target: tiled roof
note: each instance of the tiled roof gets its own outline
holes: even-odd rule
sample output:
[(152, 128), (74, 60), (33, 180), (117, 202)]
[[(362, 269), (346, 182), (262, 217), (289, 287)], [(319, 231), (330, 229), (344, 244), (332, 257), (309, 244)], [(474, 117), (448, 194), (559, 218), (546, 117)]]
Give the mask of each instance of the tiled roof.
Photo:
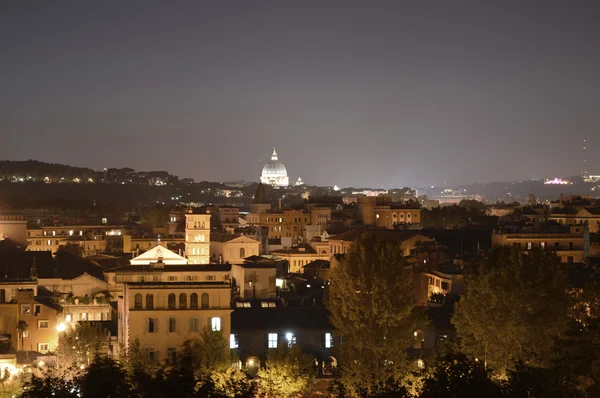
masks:
[(308, 269), (329, 269), (330, 267), (330, 261), (326, 260), (318, 259), (320, 260), (315, 260), (310, 262), (303, 266), (303, 268)]

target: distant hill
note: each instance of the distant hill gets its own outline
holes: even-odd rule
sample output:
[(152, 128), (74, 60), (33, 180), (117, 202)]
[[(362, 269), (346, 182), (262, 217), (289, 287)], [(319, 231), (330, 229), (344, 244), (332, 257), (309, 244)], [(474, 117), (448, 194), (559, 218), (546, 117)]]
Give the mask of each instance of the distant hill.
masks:
[(173, 184), (179, 182), (179, 178), (165, 171), (137, 171), (131, 168), (111, 168), (101, 171), (97, 171), (89, 168), (69, 166), (62, 164), (41, 162), (34, 160), (26, 161), (0, 161), (0, 180), (14, 182), (77, 183), (117, 183), (136, 184), (161, 185)]

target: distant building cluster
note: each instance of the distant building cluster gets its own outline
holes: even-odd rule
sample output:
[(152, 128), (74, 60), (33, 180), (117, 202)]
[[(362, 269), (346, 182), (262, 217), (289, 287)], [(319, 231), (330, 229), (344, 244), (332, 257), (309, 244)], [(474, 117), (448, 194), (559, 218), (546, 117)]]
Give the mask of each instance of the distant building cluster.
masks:
[[(317, 359), (319, 376), (328, 377), (334, 373), (343, 340), (335, 334), (323, 303), (327, 300), (332, 269), (340, 265), (356, 240), (366, 231), (386, 242), (397, 245), (414, 275), (416, 304), (428, 309), (429, 325), (415, 332), (418, 342), (410, 353), (417, 359), (422, 352), (430, 352), (456, 332), (450, 322), (452, 303), (465, 291), (464, 269), (497, 245), (507, 245), (525, 253), (540, 248), (552, 249), (576, 275), (588, 275), (600, 261), (600, 202), (589, 196), (565, 195), (550, 203), (540, 203), (531, 192), (522, 203), (498, 203), (490, 205), (464, 198), (455, 206), (420, 198), (411, 189), (326, 191), (323, 195), (306, 195), (290, 186), (287, 171), (274, 152), (249, 202), (235, 194), (219, 195), (227, 204), (193, 203), (169, 207), (160, 206), (145, 213), (101, 209), (95, 205), (86, 211), (28, 208), (17, 211), (0, 210), (0, 270), (4, 276), (0, 281), (0, 336), (4, 336), (5, 350), (1, 359), (15, 366), (52, 358), (61, 335), (83, 322), (94, 323), (104, 329), (110, 342), (110, 355), (117, 357), (136, 340), (152, 359), (173, 362), (180, 355), (182, 344), (205, 329), (219, 332), (238, 353), (240, 367), (254, 373), (265, 360), (268, 349), (284, 344), (316, 348), (321, 354)], [(240, 182), (238, 190), (249, 188)]]

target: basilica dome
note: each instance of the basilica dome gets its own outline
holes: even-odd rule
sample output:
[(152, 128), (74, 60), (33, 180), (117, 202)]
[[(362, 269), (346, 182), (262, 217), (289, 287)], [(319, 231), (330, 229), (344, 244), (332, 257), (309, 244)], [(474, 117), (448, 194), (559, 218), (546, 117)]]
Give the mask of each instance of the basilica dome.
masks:
[(289, 180), (285, 166), (278, 160), (278, 156), (274, 148), (274, 150), (270, 161), (265, 164), (263, 168), (260, 180), (263, 184), (268, 184), (274, 186), (289, 186)]

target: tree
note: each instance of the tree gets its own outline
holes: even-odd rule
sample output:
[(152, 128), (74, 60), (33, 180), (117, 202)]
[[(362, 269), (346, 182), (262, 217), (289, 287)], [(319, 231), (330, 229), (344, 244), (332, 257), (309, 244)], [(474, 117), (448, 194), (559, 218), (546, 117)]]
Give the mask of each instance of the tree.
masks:
[(127, 398), (131, 396), (132, 389), (127, 380), (126, 373), (119, 364), (112, 359), (104, 356), (96, 356), (88, 368), (81, 384), (81, 389), (84, 397), (88, 398), (102, 397), (121, 398), (119, 397)]
[(60, 366), (72, 366), (89, 365), (96, 356), (103, 353), (107, 353), (108, 340), (105, 331), (98, 325), (93, 325), (88, 322), (84, 322), (77, 325), (73, 328), (59, 334), (57, 353), (56, 352)]
[(154, 381), (153, 377), (158, 369), (158, 362), (152, 359), (147, 351), (142, 349), (139, 341), (136, 337), (129, 345), (127, 352), (123, 352), (119, 357), (121, 365), (128, 375), (132, 388), (136, 396), (141, 397), (151, 396), (150, 392), (154, 390), (153, 385)]
[(140, 220), (140, 223), (146, 225), (150, 227), (159, 227), (164, 226), (168, 223), (169, 219), (169, 210), (167, 207), (160, 205), (156, 205), (151, 207), (147, 207), (143, 209)]
[(278, 348), (269, 350), (266, 361), (265, 368), (260, 369), (258, 373), (258, 389), (263, 396), (268, 398), (273, 397), (292, 397), (302, 392), (306, 393), (315, 374), (314, 365), (314, 361), (310, 356), (303, 354), (301, 348), (295, 344), (288, 348), (281, 344)]
[(456, 327), (463, 351), (472, 357), (480, 359), (493, 368), (499, 370), (512, 369), (518, 361), (527, 366), (547, 366), (554, 357), (556, 346), (555, 341), (565, 334), (569, 321), (569, 310), (571, 302), (567, 291), (568, 287), (567, 273), (556, 254), (548, 250), (537, 249), (524, 253), (509, 247), (499, 247), (493, 249), (487, 258), (478, 262), (466, 277), (466, 293), (456, 305), (452, 322)]
[(77, 258), (83, 258), (84, 256), (84, 251), (81, 245), (73, 243), (68, 243), (64, 245), (60, 245), (56, 254), (57, 256), (61, 256), (64, 254), (68, 253)]
[(194, 367), (197, 371), (199, 375), (205, 374), (209, 374), (218, 369), (222, 369), (230, 366), (229, 347), (228, 341), (225, 339), (220, 331), (214, 331), (208, 327), (204, 327), (202, 331), (199, 339), (192, 339), (184, 343), (184, 351), (188, 346), (194, 362)]
[(17, 325), (18, 337), (21, 343), (21, 350), (24, 350), (24, 332), (28, 330), (29, 325), (28, 324), (25, 320), (18, 320)]
[(425, 380), (420, 398), (438, 398), (487, 397), (491, 398), (503, 396), (502, 388), (491, 380), (486, 370), (482, 361), (475, 362), (470, 360), (465, 356), (461, 354), (451, 354), (444, 357), (435, 364), (430, 375)]
[(349, 393), (363, 396), (373, 393), (377, 386), (386, 384), (391, 380), (399, 380), (406, 372), (408, 362), (405, 351), (414, 343), (414, 332), (423, 318), (423, 314), (415, 309), (415, 301), (412, 270), (407, 266), (400, 246), (380, 240), (372, 233), (365, 233), (353, 244), (338, 266), (333, 269), (331, 277), (330, 298), (327, 304), (330, 314), (330, 319), (336, 330), (337, 334), (343, 337), (344, 343), (341, 347), (340, 381)]
[(80, 368), (70, 368), (66, 369), (47, 369), (39, 376), (33, 373), (31, 380), (24, 385), (23, 392), (20, 398), (45, 398), (49, 397), (66, 398), (70, 398), (77, 395), (80, 391), (81, 373)]

